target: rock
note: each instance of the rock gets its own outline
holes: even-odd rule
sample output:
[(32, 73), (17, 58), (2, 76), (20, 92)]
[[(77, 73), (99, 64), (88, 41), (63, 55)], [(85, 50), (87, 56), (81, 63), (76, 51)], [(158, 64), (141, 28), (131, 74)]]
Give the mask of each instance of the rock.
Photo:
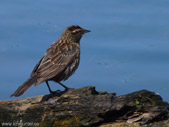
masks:
[(18, 100), (0, 101), (0, 122), (2, 126), (7, 126), (5, 125), (10, 124), (13, 126), (29, 126), (52, 127), (106, 127), (136, 127), (141, 126), (145, 124), (150, 127), (157, 127), (163, 125), (164, 127), (168, 127), (169, 123), (169, 117), (168, 113), (169, 109), (169, 104), (163, 101), (161, 97), (155, 93), (145, 90), (138, 91), (133, 93), (117, 97), (114, 93), (107, 93), (106, 91), (98, 92), (96, 91), (94, 86), (91, 86), (78, 89), (71, 89), (66, 92), (64, 91), (57, 92), (55, 95), (47, 95), (27, 98)]

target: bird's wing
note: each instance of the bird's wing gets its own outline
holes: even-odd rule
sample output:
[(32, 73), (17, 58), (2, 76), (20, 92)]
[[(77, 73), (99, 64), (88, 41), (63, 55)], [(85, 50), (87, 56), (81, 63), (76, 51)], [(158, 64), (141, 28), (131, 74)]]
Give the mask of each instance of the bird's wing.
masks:
[[(74, 59), (79, 56), (79, 50), (76, 49), (80, 49), (72, 45), (71, 44), (67, 45), (63, 43), (61, 46), (54, 47), (49, 48), (44, 56), (41, 61), (36, 70), (36, 71), (38, 74), (37, 85), (45, 81), (54, 77), (64, 70), (73, 60)], [(78, 46), (77, 44), (76, 46)]]
[[(44, 58), (44, 57), (47, 53), (39, 60), (39, 61), (34, 68), (30, 76), (31, 77), (36, 73), (39, 67), (43, 62), (42, 63), (42, 59), (44, 62), (45, 60), (46, 62), (47, 56), (44, 61)], [(58, 46), (61, 42), (62, 44), (62, 41), (57, 41), (55, 42), (51, 45), (50, 46), (47, 50), (46, 52), (48, 52), (48, 54), (51, 54), (49, 52), (51, 52), (54, 46)]]
[(31, 77), (36, 73), (38, 68), (40, 64), (43, 59), (43, 56), (38, 63), (37, 63), (32, 72), (30, 76)]

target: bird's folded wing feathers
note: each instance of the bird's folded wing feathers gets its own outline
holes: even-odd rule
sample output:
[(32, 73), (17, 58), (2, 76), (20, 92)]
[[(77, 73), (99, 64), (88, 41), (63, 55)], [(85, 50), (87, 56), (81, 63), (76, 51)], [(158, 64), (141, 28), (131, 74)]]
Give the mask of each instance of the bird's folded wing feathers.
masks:
[(38, 74), (39, 79), (37, 81), (36, 85), (37, 85), (43, 82), (48, 79), (52, 78), (64, 70), (67, 66), (68, 65), (74, 60), (77, 56), (76, 56), (78, 51), (74, 50), (69, 50), (65, 52), (56, 53), (56, 55), (49, 55), (48, 52), (45, 54), (42, 60), (40, 60), (40, 62), (36, 70), (36, 71)]
[(30, 76), (31, 77), (36, 73), (39, 66), (43, 58), (43, 56), (38, 63), (37, 63), (32, 72)]

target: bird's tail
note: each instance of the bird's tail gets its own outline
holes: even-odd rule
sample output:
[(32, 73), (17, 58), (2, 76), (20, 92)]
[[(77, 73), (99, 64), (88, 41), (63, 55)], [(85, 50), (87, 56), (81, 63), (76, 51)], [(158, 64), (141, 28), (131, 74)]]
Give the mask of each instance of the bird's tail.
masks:
[(20, 86), (19, 86), (17, 90), (12, 94), (11, 95), (10, 97), (15, 96), (16, 97), (20, 96), (26, 91), (35, 83), (37, 79), (36, 75), (35, 75), (33, 76), (32, 76)]

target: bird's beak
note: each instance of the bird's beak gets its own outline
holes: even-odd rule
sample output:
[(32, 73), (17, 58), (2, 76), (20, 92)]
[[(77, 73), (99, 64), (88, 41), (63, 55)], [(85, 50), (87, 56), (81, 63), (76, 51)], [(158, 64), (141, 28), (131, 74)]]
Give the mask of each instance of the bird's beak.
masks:
[(92, 31), (84, 29), (84, 33), (87, 33)]

